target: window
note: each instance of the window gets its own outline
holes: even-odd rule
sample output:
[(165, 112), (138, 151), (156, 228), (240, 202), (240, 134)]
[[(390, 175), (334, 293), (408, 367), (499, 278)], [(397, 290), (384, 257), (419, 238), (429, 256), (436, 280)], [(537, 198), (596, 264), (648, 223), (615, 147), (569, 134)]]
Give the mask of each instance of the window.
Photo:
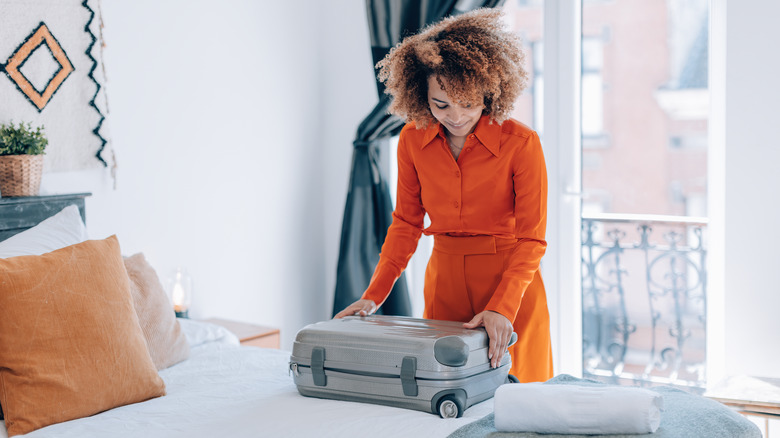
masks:
[(620, 0), (582, 3), (582, 261), (583, 375), (612, 382), (671, 384), (701, 390), (706, 384), (706, 220), (708, 99), (708, 0), (694, 0), (661, 2), (646, 0)]

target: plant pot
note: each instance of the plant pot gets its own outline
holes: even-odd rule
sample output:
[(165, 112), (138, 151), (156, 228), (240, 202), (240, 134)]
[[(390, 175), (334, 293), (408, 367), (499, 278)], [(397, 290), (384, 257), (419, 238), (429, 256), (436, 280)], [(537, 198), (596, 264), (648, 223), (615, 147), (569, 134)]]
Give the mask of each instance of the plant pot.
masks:
[(0, 197), (38, 196), (39, 191), (43, 165), (43, 155), (7, 155), (5, 156), (0, 156)]

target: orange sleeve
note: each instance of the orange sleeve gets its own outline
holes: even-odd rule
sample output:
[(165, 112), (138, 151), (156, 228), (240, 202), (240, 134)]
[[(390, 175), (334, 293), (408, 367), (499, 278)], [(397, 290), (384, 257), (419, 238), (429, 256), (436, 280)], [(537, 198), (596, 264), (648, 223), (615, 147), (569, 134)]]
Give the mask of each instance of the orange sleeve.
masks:
[(500, 313), (514, 323), (523, 296), (539, 267), (541, 259), (545, 252), (547, 244), (545, 240), (547, 212), (547, 176), (542, 147), (538, 136), (534, 131), (525, 144), (514, 157), (513, 167), (514, 171), (513, 180), (515, 196), (514, 214), (515, 218), (515, 235), (519, 240), (510, 257), (509, 266), (505, 271), (500, 282), (488, 304), (486, 309)]
[(380, 258), (370, 282), (362, 298), (373, 300), (379, 307), (390, 293), (395, 282), (400, 276), (415, 251), (423, 228), (425, 211), (422, 205), (420, 183), (414, 166), (406, 139), (405, 131), (410, 128), (407, 126), (400, 135), (397, 154), (398, 158), (398, 177), (396, 207), (392, 215), (392, 221), (380, 254)]

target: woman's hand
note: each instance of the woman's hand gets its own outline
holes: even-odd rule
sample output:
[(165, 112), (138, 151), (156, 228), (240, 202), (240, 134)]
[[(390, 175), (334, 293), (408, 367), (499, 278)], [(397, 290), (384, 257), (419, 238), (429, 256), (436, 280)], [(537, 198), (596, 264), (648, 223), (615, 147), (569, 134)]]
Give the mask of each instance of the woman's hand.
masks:
[(361, 299), (356, 301), (334, 316), (334, 319), (342, 318), (345, 316), (350, 316), (354, 315), (365, 316), (372, 314), (377, 310), (377, 304), (372, 300), (365, 299)]
[(491, 367), (496, 368), (500, 365), (502, 358), (508, 347), (513, 331), (512, 323), (505, 317), (497, 312), (489, 311), (483, 311), (475, 316), (470, 322), (464, 324), (464, 328), (476, 328), (482, 326), (485, 328), (490, 340), (489, 345), (488, 357), (491, 361)]

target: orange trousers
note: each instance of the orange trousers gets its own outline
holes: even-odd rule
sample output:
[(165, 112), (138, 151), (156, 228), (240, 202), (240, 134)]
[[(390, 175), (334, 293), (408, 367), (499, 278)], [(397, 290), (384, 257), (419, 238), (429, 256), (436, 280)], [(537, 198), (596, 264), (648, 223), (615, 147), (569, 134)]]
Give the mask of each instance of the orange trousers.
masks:
[[(456, 237), (436, 235), (434, 239), (434, 248), (426, 270), (424, 290), (425, 307), (424, 318), (467, 322), (484, 310), (501, 279), (516, 239), (506, 239), (490, 236)], [(513, 324), (518, 340), (514, 346), (509, 349), (512, 360), (511, 373), (522, 382), (545, 381), (553, 377), (549, 316), (545, 290), (539, 270), (526, 290)]]

